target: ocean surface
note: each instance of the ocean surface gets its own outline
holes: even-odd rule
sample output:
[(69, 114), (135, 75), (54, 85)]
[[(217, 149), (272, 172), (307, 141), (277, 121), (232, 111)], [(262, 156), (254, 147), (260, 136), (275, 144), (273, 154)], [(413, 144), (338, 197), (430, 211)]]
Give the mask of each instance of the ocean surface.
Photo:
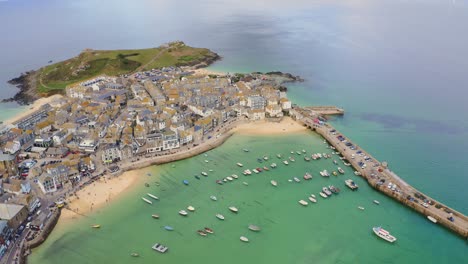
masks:
[[(468, 59), (468, 2), (459, 0), (404, 1), (400, 0), (363, 1), (303, 0), (281, 1), (224, 1), (203, 0), (199, 1), (45, 0), (0, 0), (0, 98), (12, 97), (17, 90), (5, 82), (25, 71), (40, 67), (50, 60), (59, 61), (76, 55), (83, 49), (147, 48), (174, 40), (182, 40), (190, 45), (210, 48), (223, 56), (223, 60), (213, 65), (211, 69), (235, 72), (280, 70), (300, 75), (306, 82), (289, 85), (289, 97), (297, 104), (337, 105), (346, 109), (346, 116), (330, 120), (335, 126), (378, 159), (388, 161), (392, 170), (417, 188), (468, 215), (466, 168), (468, 164), (468, 120), (467, 115)], [(203, 166), (195, 158), (179, 163), (173, 170), (170, 165), (159, 168), (155, 174), (174, 175), (174, 183), (170, 185), (169, 176), (162, 176), (160, 187), (166, 186), (168, 197), (153, 207), (172, 213), (169, 224), (176, 226), (186, 221), (198, 224), (181, 226), (180, 236), (152, 231), (150, 224), (159, 228), (162, 224), (150, 218), (150, 210), (140, 199), (143, 189), (127, 196), (96, 216), (105, 227), (97, 232), (84, 223), (67, 230), (57, 230), (51, 239), (32, 256), (33, 263), (57, 263), (64, 258), (74, 263), (90, 263), (115, 256), (116, 263), (126, 263), (130, 250), (150, 251), (148, 246), (159, 240), (171, 247), (171, 254), (151, 256), (169, 263), (181, 263), (183, 258), (198, 259), (196, 263), (235, 260), (278, 263), (357, 262), (442, 262), (466, 259), (466, 242), (443, 229), (431, 225), (421, 216), (383, 197), (381, 207), (366, 206), (364, 202), (379, 196), (362, 182), (360, 192), (352, 193), (343, 190), (343, 195), (307, 208), (298, 207), (298, 197), (325, 184), (316, 174), (313, 182), (271, 190), (267, 180), (263, 185), (257, 174), (250, 192), (237, 182), (220, 190), (228, 202), (235, 202), (241, 211), (232, 225), (221, 226), (212, 215), (212, 211), (203, 212), (203, 207), (211, 208), (211, 200), (205, 199), (216, 187), (211, 180), (192, 184), (187, 188), (178, 185), (183, 177), (192, 177)], [(276, 139), (274, 147), (266, 137), (235, 137), (217, 151), (226, 154), (219, 164), (232, 165), (240, 158), (247, 164), (247, 156), (236, 152), (240, 148), (236, 144), (258, 144), (259, 154), (290, 151), (290, 145), (307, 146), (309, 151), (322, 142), (310, 135), (302, 138), (293, 136)], [(399, 239), (395, 246), (383, 243), (370, 234), (370, 227), (379, 224), (388, 227)], [(193, 197), (201, 211), (183, 220), (175, 213)], [(8, 118), (25, 109), (13, 103), (0, 104), (0, 121)], [(193, 232), (203, 223), (211, 224), (218, 231), (214, 237), (201, 238)], [(276, 177), (290, 177), (292, 173), (302, 175), (307, 168), (298, 164), (288, 169), (279, 168)], [(244, 225), (256, 219), (265, 230), (257, 234), (250, 234)], [(252, 243), (240, 244), (238, 238), (243, 232), (250, 237)], [(367, 207), (364, 212), (355, 211), (358, 202)], [(342, 184), (343, 177), (329, 180)], [(147, 261), (146, 257), (127, 261)], [(186, 164), (187, 175), (180, 164)]]

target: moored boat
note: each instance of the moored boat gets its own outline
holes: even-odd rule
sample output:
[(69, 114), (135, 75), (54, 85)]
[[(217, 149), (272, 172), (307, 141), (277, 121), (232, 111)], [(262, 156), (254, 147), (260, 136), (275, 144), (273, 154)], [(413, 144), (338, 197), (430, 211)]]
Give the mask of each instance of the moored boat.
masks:
[(366, 209), (364, 207), (360, 206), (358, 206), (358, 209), (362, 210)]
[(257, 174), (260, 172), (256, 169), (253, 169), (252, 171)]
[(374, 203), (378, 205), (381, 203), (377, 200), (373, 200)]
[(317, 202), (315, 198), (311, 197), (308, 197), (308, 198), (311, 202), (316, 203)]
[(300, 179), (296, 177), (294, 177), (293, 180), (298, 183), (299, 181), (300, 183)]
[(96, 229), (101, 227), (101, 225), (97, 224), (91, 226), (92, 228), (96, 228)]
[(242, 167), (243, 167), (243, 164), (238, 162), (237, 165), (237, 166)]
[(282, 155), (280, 154), (275, 155), (277, 156), (277, 158), (281, 159), (282, 157)]
[(157, 214), (152, 214), (152, 216), (151, 214), (152, 218), (157, 219), (159, 219), (159, 215)]
[(387, 231), (380, 227), (373, 227), (372, 229), (375, 234), (381, 238), (391, 243), (395, 242), (397, 239), (393, 236), (391, 235), (389, 231)]
[(209, 197), (211, 198), (210, 199), (214, 201), (217, 201), (217, 197), (213, 195)]
[(307, 172), (303, 177), (305, 180), (309, 180), (312, 179), (312, 175), (311, 174)]
[(434, 217), (430, 216), (427, 216), (428, 220), (429, 220), (434, 223), (437, 223), (437, 221)]
[(266, 156), (263, 156), (264, 161), (265, 160), (268, 160), (269, 159), (268, 156), (264, 155)]
[(235, 179), (238, 179), (238, 175), (234, 174), (232, 174), (231, 177)]
[(223, 181), (221, 180), (216, 180), (215, 182), (220, 185), (224, 184), (223, 183)]
[(308, 158), (310, 157), (304, 156), (304, 160), (306, 161), (310, 161), (312, 159)]
[(242, 242), (249, 242), (249, 239), (247, 237), (243, 236), (241, 236), (240, 239)]
[(245, 152), (249, 152), (251, 150), (244, 148), (243, 151)]
[(262, 229), (258, 226), (250, 224), (248, 227), (249, 230), (257, 232), (261, 230)]
[(164, 226), (164, 229), (168, 231), (172, 231), (175, 229), (173, 227), (169, 226)]
[(189, 181), (187, 180), (183, 180), (183, 184), (185, 185), (189, 185)]
[(234, 207), (235, 206), (232, 206), (228, 207), (229, 210), (235, 213), (238, 213), (238, 208)]
[(270, 166), (272, 167), (270, 168), (276, 168), (277, 166), (277, 164), (276, 163), (272, 163)]
[(320, 196), (324, 198), (327, 198), (328, 197), (325, 193), (321, 192), (319, 192)]
[(197, 230), (197, 233), (202, 236), (207, 236), (207, 233), (203, 230)]
[(327, 196), (331, 196), (332, 194), (332, 193), (327, 187), (323, 187), (322, 190), (322, 192), (326, 194)]
[(188, 206), (187, 209), (188, 211), (193, 212), (195, 211), (195, 208), (192, 206)]
[(337, 167), (337, 171), (338, 170), (340, 174), (344, 174), (345, 173), (343, 169), (341, 167)]
[(227, 176), (226, 179), (229, 181), (233, 181), (233, 178), (231, 176)]
[(248, 183), (247, 182), (243, 182), (244, 185), (248, 186)]
[(139, 254), (135, 252), (134, 252), (130, 254), (132, 255), (130, 256), (135, 257), (139, 257)]
[(198, 175), (194, 175), (194, 177), (198, 180), (200, 180), (200, 177)]
[(251, 175), (252, 173), (249, 169), (245, 169), (247, 170), (244, 170), (243, 174), (246, 175)]
[(285, 160), (282, 162), (286, 165), (288, 165), (289, 164), (287, 160)]
[(339, 174), (335, 171), (334, 171), (331, 173), (335, 176), (337, 176)]
[(336, 166), (338, 164), (336, 160), (333, 160), (333, 162)]
[(156, 243), (156, 244), (152, 246), (152, 249), (161, 253), (163, 253), (167, 252), (169, 248), (168, 247), (158, 243)]
[(338, 194), (338, 192), (336, 188), (332, 185), (331, 185), (327, 187), (329, 188), (329, 189), (332, 193), (337, 194)]
[(209, 234), (214, 234), (214, 233), (213, 229), (206, 227), (204, 227), (204, 231)]
[(187, 216), (188, 215), (187, 211), (183, 210), (181, 210), (180, 209), (179, 214), (183, 216)]
[(309, 204), (304, 200), (299, 200), (299, 203), (304, 206), (307, 206)]
[(151, 203), (153, 202), (144, 197), (142, 197), (142, 200), (149, 204), (153, 204)]
[(204, 172), (201, 172), (202, 175), (206, 177), (207, 176), (209, 175), (207, 173), (203, 171)]
[(216, 214), (216, 217), (221, 220), (224, 220), (226, 218), (221, 214)]
[(147, 193), (148, 196), (156, 200), (158, 200), (160, 199), (156, 196), (150, 193)]
[(272, 185), (276, 187), (278, 185), (276, 181), (274, 180), (272, 180), (270, 181)]
[(289, 157), (289, 159), (291, 162), (295, 162), (295, 159), (293, 157)]
[(358, 185), (351, 179), (349, 179), (345, 180), (345, 182), (346, 186), (350, 188), (352, 190), (356, 190), (358, 189)]
[(269, 171), (269, 168), (265, 166), (263, 168), (264, 171)]

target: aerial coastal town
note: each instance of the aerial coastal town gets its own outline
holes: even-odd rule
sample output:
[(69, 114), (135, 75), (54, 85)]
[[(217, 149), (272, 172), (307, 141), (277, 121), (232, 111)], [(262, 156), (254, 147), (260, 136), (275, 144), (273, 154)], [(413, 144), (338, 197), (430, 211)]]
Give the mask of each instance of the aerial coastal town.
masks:
[(25, 241), (40, 240), (38, 236), (48, 223), (54, 224), (59, 213), (57, 209), (65, 205), (67, 196), (104, 175), (117, 174), (122, 168), (142, 159), (172, 154), (198, 146), (206, 141), (220, 136), (220, 129), (239, 122), (279, 118), (288, 113), (292, 106), (282, 83), (301, 80), (291, 75), (275, 72), (270, 73), (234, 74), (221, 75), (215, 74), (201, 74), (189, 68), (169, 67), (116, 77), (101, 76), (67, 87), (65, 96), (60, 96), (11, 124), (2, 124), (0, 131), (0, 161), (1, 187), (0, 220), (1, 240), (0, 255), (3, 256), (9, 247), (16, 246)]

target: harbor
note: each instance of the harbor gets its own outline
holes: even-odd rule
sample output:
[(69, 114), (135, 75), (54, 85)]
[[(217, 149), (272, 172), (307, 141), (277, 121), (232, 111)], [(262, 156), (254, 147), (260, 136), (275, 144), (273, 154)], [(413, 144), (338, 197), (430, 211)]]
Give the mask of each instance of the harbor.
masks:
[(375, 189), (381, 192), (420, 213), (426, 217), (432, 218), (445, 227), (466, 239), (468, 236), (468, 217), (454, 209), (434, 199), (408, 184), (394, 172), (390, 170), (389, 165), (385, 162), (380, 162), (371, 155), (347, 138), (330, 124), (322, 122), (315, 113), (307, 108), (295, 108), (293, 113), (297, 121), (302, 123), (319, 134), (325, 139), (327, 143), (334, 147), (356, 171), (356, 174), (362, 177)]

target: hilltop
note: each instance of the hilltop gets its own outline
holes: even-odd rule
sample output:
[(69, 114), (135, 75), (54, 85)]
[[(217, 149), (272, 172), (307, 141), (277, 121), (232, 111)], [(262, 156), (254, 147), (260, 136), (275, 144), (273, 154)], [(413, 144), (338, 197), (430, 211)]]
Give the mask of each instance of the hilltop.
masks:
[(30, 71), (8, 82), (18, 86), (21, 91), (12, 98), (4, 101), (17, 101), (20, 103), (28, 103), (40, 97), (48, 96), (53, 94), (62, 93), (67, 85), (85, 80), (100, 75), (112, 75), (112, 76), (171, 66), (184, 66), (205, 67), (219, 59), (219, 55), (205, 48), (196, 48), (188, 46), (184, 43), (179, 41), (166, 44), (156, 48), (125, 50), (98, 50), (86, 49), (77, 56), (70, 59), (45, 66), (35, 71)]

